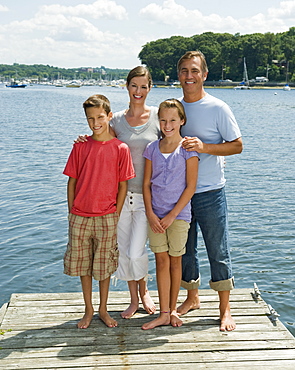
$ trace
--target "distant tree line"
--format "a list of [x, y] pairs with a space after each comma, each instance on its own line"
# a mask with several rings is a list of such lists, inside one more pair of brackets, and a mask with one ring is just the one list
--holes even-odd
[[178, 59], [187, 51], [192, 50], [200, 50], [205, 54], [209, 70], [209, 74], [207, 80], [213, 81], [217, 81], [221, 79], [230, 79], [234, 81], [238, 81], [242, 80], [243, 72], [243, 59], [245, 56], [249, 80], [259, 76], [263, 76], [268, 77], [270, 81], [282, 82], [287, 80], [295, 82], [295, 27], [292, 27], [286, 32], [274, 34], [269, 32], [264, 34], [258, 33], [244, 35], [236, 34], [206, 32], [202, 34], [189, 37], [175, 36], [150, 42], [144, 45], [139, 55], [141, 62], [147, 66], [150, 70], [154, 80], [177, 80], [177, 72], [176, 67]]
[[95, 68], [74, 68], [68, 69], [39, 64], [29, 65], [15, 63], [12, 65], [0, 64], [0, 76], [2, 80], [19, 79], [34, 79], [40, 81], [52, 81], [60, 79], [70, 80], [77, 79], [85, 80], [86, 79], [96, 79], [94, 80], [104, 79], [108, 80], [125, 78], [130, 70], [124, 69], [111, 69], [103, 66]]

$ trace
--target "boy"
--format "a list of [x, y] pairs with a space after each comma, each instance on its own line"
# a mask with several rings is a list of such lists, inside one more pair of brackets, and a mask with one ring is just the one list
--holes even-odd
[[80, 276], [85, 306], [85, 314], [78, 324], [78, 328], [85, 329], [90, 325], [94, 312], [92, 301], [92, 276], [99, 281], [100, 298], [99, 311], [99, 318], [109, 327], [117, 327], [117, 322], [111, 318], [107, 311], [107, 302], [110, 278], [117, 268], [118, 262], [118, 253], [116, 232], [118, 219], [124, 202], [127, 190], [127, 181], [135, 176], [131, 157], [128, 146], [117, 139], [109, 132], [109, 122], [112, 118], [112, 114], [109, 101], [105, 96], [96, 94], [92, 96], [85, 101], [83, 105], [88, 124], [93, 134], [86, 143], [75, 143], [63, 173], [69, 177], [67, 193], [69, 213], [69, 240], [64, 259], [64, 273], [73, 276]]

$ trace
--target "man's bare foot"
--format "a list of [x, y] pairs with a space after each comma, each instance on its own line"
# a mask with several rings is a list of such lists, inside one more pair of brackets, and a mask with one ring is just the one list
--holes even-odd
[[78, 322], [77, 327], [80, 329], [84, 329], [88, 328], [92, 320], [94, 312], [94, 309], [92, 308], [88, 308], [90, 309], [85, 309], [85, 313], [82, 319]]
[[99, 318], [104, 322], [106, 326], [111, 327], [117, 327], [118, 324], [116, 320], [115, 320], [109, 315], [107, 311], [102, 310], [100, 311], [99, 312]]
[[131, 303], [129, 307], [124, 311], [121, 313], [121, 317], [125, 319], [129, 319], [130, 318], [137, 312], [138, 308], [138, 304]]
[[159, 326], [168, 325], [170, 324], [170, 312], [164, 312], [166, 313], [161, 313], [160, 316], [153, 320], [143, 325], [142, 328], [143, 330], [147, 330], [152, 329]]
[[220, 320], [221, 322], [220, 327], [220, 331], [233, 331], [236, 327], [235, 321], [234, 320], [231, 315], [230, 311], [226, 310], [223, 315], [220, 316]]
[[176, 311], [172, 311], [170, 315], [170, 322], [173, 327], [178, 327], [182, 326], [183, 322], [179, 317], [179, 316]]
[[146, 291], [144, 295], [141, 296], [141, 300], [144, 308], [147, 313], [150, 314], [154, 314], [156, 310], [156, 307], [148, 291]]
[[179, 315], [183, 315], [187, 313], [191, 310], [198, 309], [200, 308], [200, 301], [198, 296], [197, 296], [192, 299], [186, 298], [186, 300], [177, 308], [177, 312]]

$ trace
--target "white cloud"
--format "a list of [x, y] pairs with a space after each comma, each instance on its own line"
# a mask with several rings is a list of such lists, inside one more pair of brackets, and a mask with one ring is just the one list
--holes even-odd
[[35, 63], [51, 64], [56, 65], [56, 61], [63, 60], [63, 65], [59, 64], [59, 66], [75, 66], [88, 65], [98, 66], [102, 59], [105, 65], [109, 59], [110, 64], [115, 65], [116, 61], [112, 62], [112, 58], [117, 59], [118, 52], [122, 61], [127, 60], [134, 41], [130, 38], [104, 29], [100, 29], [101, 22], [95, 22], [98, 18], [116, 20], [117, 24], [128, 17], [127, 11], [121, 6], [116, 5], [115, 1], [99, 0], [87, 5], [83, 4], [68, 7], [60, 5], [41, 6], [33, 18], [20, 21], [13, 21], [3, 26], [0, 25], [0, 58], [2, 53], [6, 56], [10, 55], [10, 59], [15, 61], [15, 55], [17, 50], [18, 61], [26, 60], [25, 64], [30, 62], [28, 59]]
[[280, 7], [278, 8], [270, 8], [268, 9], [268, 13], [269, 17], [274, 18], [279, 18], [277, 17], [284, 19], [293, 19], [294, 22], [295, 20], [295, 1], [284, 1], [280, 2]]
[[284, 31], [289, 28], [285, 24], [284, 19], [291, 19], [295, 21], [295, 1], [282, 1], [279, 8], [269, 8], [265, 15], [261, 13], [245, 18], [235, 19], [231, 16], [223, 17], [217, 14], [211, 14], [207, 16], [201, 13], [198, 9], [190, 10], [179, 4], [174, 0], [166, 0], [160, 5], [153, 3], [148, 5], [140, 11], [140, 16], [144, 19], [156, 23], [169, 26], [173, 26], [178, 29], [187, 34], [195, 34], [207, 31], [218, 32], [240, 33], [267, 32], [279, 32]]
[[9, 11], [9, 8], [5, 6], [0, 4], [0, 12], [5, 12]]
[[95, 19], [104, 18], [120, 20], [127, 19], [128, 15], [126, 10], [123, 6], [117, 5], [114, 1], [106, 0], [98, 0], [90, 4], [80, 4], [76, 6], [63, 6], [58, 4], [50, 5], [45, 5], [41, 7], [39, 13], [43, 15], [53, 16], [63, 14], [67, 16], [90, 17]]
[[[259, 12], [252, 9], [252, 16], [240, 18], [229, 16], [224, 16], [205, 10], [203, 3], [201, 10], [197, 4], [192, 8], [193, 4], [199, 2], [176, 0], [151, 0], [151, 3], [140, 10], [140, 2], [126, 1], [121, 3], [127, 6], [118, 5], [116, 0], [96, 0], [88, 1], [80, 0], [80, 4], [71, 6], [59, 4], [46, 5], [46, 0], [40, 0], [40, 6], [30, 18], [25, 16], [25, 12], [18, 18], [13, 18], [15, 7], [10, 9], [0, 4], [0, 12], [9, 11], [11, 21], [3, 19], [0, 25], [0, 58], [3, 63], [10, 64], [16, 62], [29, 64], [34, 63], [49, 64], [64, 67], [93, 66], [105, 65], [111, 67], [131, 67], [138, 63], [137, 56], [143, 45], [150, 41], [177, 35], [189, 36], [202, 33], [207, 31], [236, 33], [273, 32], [283, 32], [295, 24], [295, 1], [281, 1], [277, 7], [262, 7]], [[25, 7], [27, 3], [17, 0]]]

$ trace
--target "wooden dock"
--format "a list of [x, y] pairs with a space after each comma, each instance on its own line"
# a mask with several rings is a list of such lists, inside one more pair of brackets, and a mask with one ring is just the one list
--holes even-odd
[[[77, 321], [82, 317], [84, 309], [82, 295], [78, 293], [46, 294], [13, 294], [9, 303], [2, 306], [0, 313], [0, 369], [67, 369], [78, 370], [103, 369], [108, 370], [129, 369], [148, 370], [155, 369], [168, 370], [205, 369], [295, 369], [295, 339], [279, 320], [272, 321], [268, 305], [250, 289], [234, 289], [231, 299], [232, 312], [237, 324], [236, 331], [224, 333], [219, 331], [218, 312], [218, 295], [211, 290], [200, 290], [202, 309], [192, 311], [183, 317], [184, 325], [178, 329], [168, 326], [143, 331], [140, 326], [152, 318], [141, 309], [132, 319], [126, 320], [120, 318], [120, 312], [128, 306], [129, 300], [128, 292], [110, 292], [109, 309], [112, 316], [118, 320], [119, 324], [117, 328], [107, 328], [96, 316], [87, 330], [81, 330], [76, 327]], [[180, 303], [184, 300], [186, 291], [181, 290], [179, 299]], [[155, 299], [158, 305], [157, 292], [151, 292]], [[94, 303], [98, 296], [95, 292]]]

